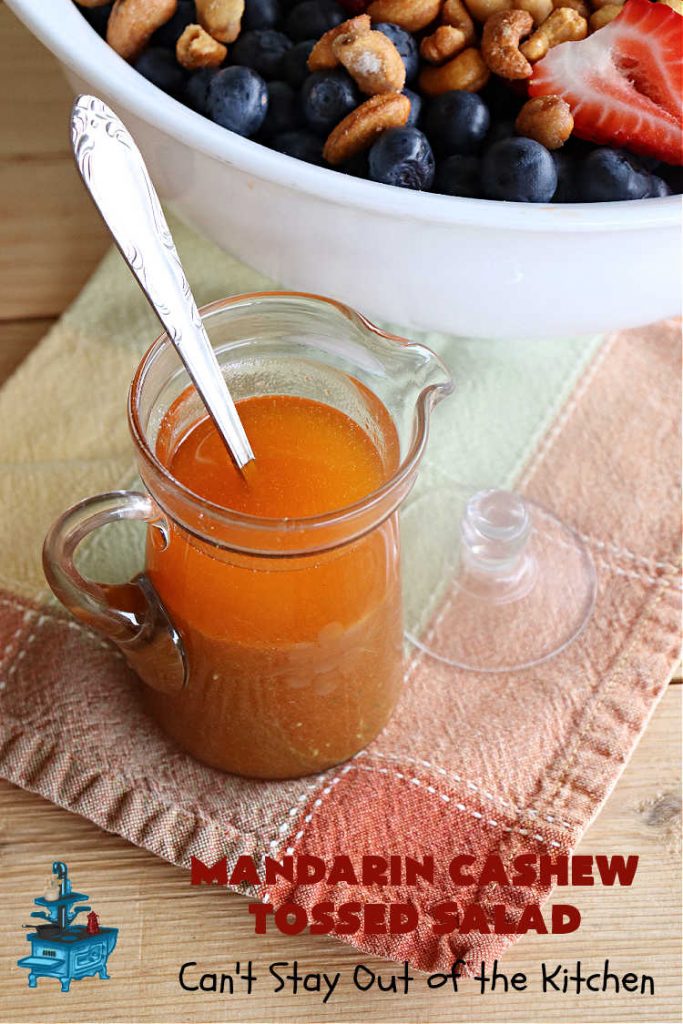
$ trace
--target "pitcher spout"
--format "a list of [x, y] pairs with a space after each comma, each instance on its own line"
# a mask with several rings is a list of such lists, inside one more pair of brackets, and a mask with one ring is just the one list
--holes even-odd
[[431, 412], [436, 405], [455, 391], [455, 382], [450, 370], [439, 356], [426, 345], [382, 330], [361, 316], [364, 330], [366, 345], [370, 345], [381, 363], [384, 373], [391, 379], [391, 388], [384, 390], [384, 399], [395, 421], [404, 425], [404, 435], [408, 432], [411, 418], [413, 422], [413, 438], [423, 433], [426, 440]]

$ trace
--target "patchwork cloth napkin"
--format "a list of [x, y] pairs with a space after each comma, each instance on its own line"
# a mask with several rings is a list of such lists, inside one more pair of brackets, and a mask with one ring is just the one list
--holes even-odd
[[[136, 473], [125, 413], [127, 386], [142, 353], [159, 329], [117, 253], [111, 253], [81, 295], [0, 392], [0, 774], [176, 864], [188, 867], [192, 854], [211, 864], [223, 856], [306, 853], [328, 859], [337, 853], [433, 854], [439, 868], [435, 887], [356, 893], [366, 901], [414, 900], [422, 917], [419, 930], [402, 936], [355, 935], [349, 940], [363, 950], [429, 970], [447, 970], [457, 956], [472, 964], [499, 956], [511, 937], [473, 934], [435, 937], [430, 926], [429, 906], [444, 899], [506, 905], [512, 917], [548, 896], [545, 889], [454, 890], [444, 871], [455, 853], [500, 854], [506, 861], [522, 851], [570, 852], [611, 791], [665, 686], [677, 655], [680, 607], [679, 533], [679, 324], [671, 322], [602, 338], [506, 343], [423, 336], [452, 367], [459, 388], [437, 411], [421, 488], [444, 478], [470, 486], [514, 486], [551, 509], [578, 531], [592, 554], [599, 578], [595, 612], [585, 632], [563, 654], [533, 670], [493, 676], [461, 672], [409, 648], [403, 697], [392, 721], [376, 741], [353, 760], [318, 777], [277, 783], [242, 780], [199, 765], [167, 739], [141, 709], [140, 684], [113, 646], [75, 622], [52, 599], [42, 575], [40, 553], [46, 528], [66, 506], [89, 494], [134, 485]], [[406, 528], [407, 573], [406, 602], [410, 630], [456, 629], [439, 574], [442, 560], [417, 516]], [[257, 275], [174, 223], [179, 249], [199, 302], [270, 285]], [[117, 525], [93, 535], [85, 545], [86, 570], [98, 578], [124, 578], [140, 569], [140, 541]], [[327, 898], [339, 903], [354, 898], [347, 885], [295, 887], [282, 882], [260, 897], [311, 905]]]

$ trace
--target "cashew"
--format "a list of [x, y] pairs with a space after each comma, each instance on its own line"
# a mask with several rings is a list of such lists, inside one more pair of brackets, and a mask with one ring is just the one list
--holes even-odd
[[311, 72], [334, 69], [338, 66], [339, 61], [331, 46], [337, 38], [343, 35], [354, 39], [371, 31], [371, 22], [367, 13], [348, 20], [326, 32], [315, 44], [309, 55], [307, 63], [308, 68]]
[[537, 97], [527, 101], [521, 109], [515, 123], [515, 128], [519, 134], [534, 140], [551, 150], [560, 148], [573, 132], [574, 121], [571, 109], [564, 99], [555, 95]]
[[233, 43], [239, 35], [241, 27], [241, 20], [244, 13], [245, 0], [196, 0], [196, 12], [199, 23], [212, 37], [222, 43]]
[[129, 61], [135, 59], [144, 49], [153, 33], [170, 19], [176, 11], [178, 0], [116, 0], [109, 16], [106, 35], [107, 42], [120, 56]]
[[469, 13], [462, 0], [445, 0], [441, 15], [444, 25], [448, 25], [460, 30], [464, 35], [466, 45], [471, 45], [475, 39], [475, 31], [473, 21]]
[[466, 0], [466, 5], [469, 12], [474, 19], [483, 24], [491, 15], [512, 9], [513, 5], [513, 0]]
[[622, 12], [623, 8], [621, 5], [609, 3], [603, 6], [594, 12], [590, 17], [589, 25], [592, 31], [596, 31], [602, 28], [616, 18]]
[[[593, 9], [598, 9], [609, 4], [615, 4], [619, 6], [623, 6], [625, 0], [591, 0], [591, 2]], [[567, 3], [566, 6], [572, 6], [571, 4]], [[659, 2], [665, 2], [665, 0], [659, 0]], [[677, 2], [677, 0], [672, 0], [672, 2]]]
[[176, 45], [176, 57], [180, 65], [190, 70], [208, 67], [218, 67], [227, 57], [227, 47], [215, 40], [200, 25], [188, 25], [179, 38]]
[[371, 97], [355, 109], [334, 128], [325, 143], [323, 150], [323, 158], [333, 166], [340, 165], [371, 146], [379, 135], [390, 128], [401, 127], [406, 124], [410, 115], [410, 99], [399, 93], [386, 93]]
[[484, 25], [482, 40], [482, 54], [490, 70], [506, 79], [526, 79], [532, 75], [532, 67], [520, 51], [519, 43], [522, 37], [528, 35], [533, 26], [533, 17], [527, 10], [501, 11], [489, 17]]
[[419, 87], [421, 92], [428, 96], [436, 96], [451, 90], [459, 90], [477, 92], [485, 86], [490, 76], [490, 72], [479, 51], [474, 48], [468, 48], [447, 63], [438, 67], [424, 67], [419, 76]]
[[381, 32], [372, 31], [357, 37], [340, 36], [335, 39], [332, 45], [333, 52], [354, 80], [362, 92], [368, 95], [401, 91], [405, 85], [406, 69], [399, 52], [391, 40]]
[[416, 32], [425, 28], [435, 20], [439, 13], [442, 0], [374, 0], [368, 6], [367, 11], [373, 22], [387, 22], [394, 23], [410, 32]]
[[448, 25], [442, 25], [437, 28], [433, 34], [422, 39], [420, 46], [420, 54], [424, 59], [433, 64], [441, 64], [464, 49], [466, 44], [466, 38], [461, 29]]
[[108, 0], [76, 0], [76, 2], [79, 6], [89, 8], [96, 8], [104, 5], [110, 1]]
[[569, 7], [555, 9], [549, 17], [520, 48], [521, 53], [532, 63], [542, 59], [548, 53], [549, 49], [561, 43], [569, 41], [578, 41], [584, 39], [588, 33], [588, 25], [586, 19]]
[[553, 9], [556, 9], [564, 7], [573, 9], [584, 18], [587, 20], [590, 16], [590, 8], [586, 0], [553, 0]]
[[[518, 10], [524, 10], [529, 12], [532, 16], [535, 26], [542, 24], [553, 10], [553, 0], [514, 0], [514, 8]], [[583, 0], [573, 0], [573, 2], [583, 2]]]

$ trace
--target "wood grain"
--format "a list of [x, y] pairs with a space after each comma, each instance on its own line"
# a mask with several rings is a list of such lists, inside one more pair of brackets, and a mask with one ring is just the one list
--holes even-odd
[[35, 346], [43, 338], [54, 321], [50, 318], [43, 318], [20, 320], [4, 320], [0, 319], [0, 383], [4, 382]]
[[76, 296], [108, 246], [108, 236], [74, 168], [67, 134], [72, 94], [53, 57], [32, 37], [4, 4], [0, 8], [0, 73], [2, 104], [2, 130], [0, 134], [0, 320], [56, 316]]
[[[580, 931], [564, 938], [526, 937], [511, 949], [501, 965], [506, 972], [525, 971], [534, 982], [527, 993], [479, 996], [471, 983], [463, 983], [459, 995], [428, 991], [419, 975], [412, 996], [359, 992], [351, 985], [354, 966], [361, 961], [388, 977], [395, 966], [365, 959], [331, 939], [255, 937], [245, 901], [229, 892], [190, 888], [188, 874], [32, 794], [0, 782], [0, 868], [3, 874], [3, 913], [0, 917], [0, 1020], [20, 1022], [93, 1021], [343, 1021], [680, 1021], [680, 761], [681, 687], [669, 687], [620, 782], [578, 848], [581, 853], [638, 853], [642, 859], [634, 887], [625, 890], [585, 889], [563, 891], [555, 901], [577, 904], [584, 918]], [[5, 99], [0, 146], [0, 383], [11, 373], [81, 287], [108, 244], [105, 233], [72, 168], [66, 133], [70, 93], [55, 63], [0, 2], [0, 94]], [[103, 922], [120, 927], [120, 941], [110, 961], [111, 981], [83, 980], [65, 996], [47, 979], [31, 991], [15, 961], [28, 951], [22, 926], [56, 859], [67, 860], [78, 886], [89, 893]], [[607, 957], [618, 972], [646, 970], [656, 978], [656, 996], [539, 994], [535, 982], [541, 961], [599, 969]], [[205, 970], [229, 971], [250, 958], [261, 978], [252, 997], [183, 992], [176, 979], [181, 963], [194, 960]], [[326, 1006], [315, 993], [274, 995], [267, 971], [270, 962], [298, 960], [305, 971], [343, 972], [338, 992]]]

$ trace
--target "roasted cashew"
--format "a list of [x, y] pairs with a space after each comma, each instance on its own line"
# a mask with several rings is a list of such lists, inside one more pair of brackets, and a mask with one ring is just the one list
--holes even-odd
[[201, 26], [215, 39], [224, 44], [234, 42], [240, 34], [241, 20], [244, 13], [245, 4], [244, 0], [196, 0], [196, 8], [197, 18]]
[[192, 24], [187, 26], [178, 39], [176, 46], [176, 57], [180, 65], [189, 70], [220, 66], [227, 57], [227, 48], [212, 37], [199, 25]]
[[441, 25], [432, 34], [422, 39], [420, 46], [420, 55], [431, 64], [441, 64], [457, 54], [465, 48], [467, 40], [462, 30], [450, 25]]
[[565, 100], [555, 95], [536, 97], [527, 101], [521, 109], [515, 123], [515, 128], [519, 134], [534, 140], [551, 150], [560, 148], [572, 133], [574, 124], [572, 112]]
[[374, 0], [368, 6], [367, 11], [373, 22], [389, 22], [394, 23], [410, 32], [420, 31], [430, 25], [438, 16], [442, 0]]
[[106, 39], [109, 44], [120, 56], [129, 61], [134, 60], [144, 49], [153, 33], [170, 19], [176, 11], [178, 0], [116, 0], [110, 14], [107, 25]]
[[475, 33], [474, 24], [469, 12], [462, 0], [445, 0], [441, 14], [441, 18], [444, 25], [451, 26], [460, 30], [465, 38], [466, 45], [471, 45], [475, 39]]
[[[580, 15], [588, 20], [590, 16], [590, 7], [586, 0], [553, 0], [553, 8], [556, 9], [564, 7], [573, 9]], [[593, 6], [601, 6], [600, 0]]]
[[405, 125], [410, 115], [410, 100], [400, 93], [385, 93], [373, 96], [357, 107], [335, 127], [326, 141], [323, 150], [323, 158], [333, 166], [340, 165], [371, 146], [376, 139], [386, 130]]
[[602, 6], [590, 16], [589, 24], [592, 31], [596, 31], [604, 27], [617, 17], [623, 11], [623, 6], [618, 4], [610, 3]]
[[586, 19], [573, 9], [568, 7], [562, 7], [555, 10], [549, 17], [520, 48], [521, 52], [527, 60], [533, 63], [545, 57], [551, 48], [561, 43], [569, 41], [578, 41], [584, 39], [588, 33], [588, 24]]
[[489, 69], [503, 78], [512, 80], [529, 78], [532, 73], [532, 67], [520, 50], [520, 39], [528, 34], [533, 26], [533, 17], [527, 10], [501, 11], [489, 17], [484, 25], [482, 40], [482, 54]]
[[467, 9], [473, 18], [479, 22], [483, 23], [494, 14], [504, 11], [512, 9], [513, 5], [513, 0], [467, 0]]
[[313, 47], [309, 55], [307, 63], [308, 68], [311, 72], [335, 69], [339, 64], [339, 60], [334, 52], [332, 43], [341, 35], [351, 38], [356, 38], [371, 31], [371, 20], [367, 14], [363, 14], [346, 21], [324, 33]]
[[332, 43], [333, 52], [363, 93], [372, 96], [383, 93], [401, 92], [405, 84], [406, 70], [399, 52], [393, 42], [380, 31], [373, 31], [357, 36], [340, 35]]
[[[514, 8], [520, 10], [527, 10], [532, 16], [535, 26], [538, 26], [544, 22], [553, 10], [553, 0], [514, 0]], [[583, 0], [573, 0], [573, 2], [583, 2]]]
[[428, 96], [436, 96], [451, 90], [459, 90], [477, 92], [485, 86], [490, 76], [490, 72], [479, 51], [474, 48], [468, 48], [446, 63], [438, 67], [424, 67], [419, 76], [419, 87], [421, 92]]

